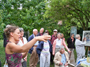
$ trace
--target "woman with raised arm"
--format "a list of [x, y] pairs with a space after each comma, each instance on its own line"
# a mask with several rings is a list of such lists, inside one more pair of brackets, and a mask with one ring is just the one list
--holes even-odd
[[[51, 38], [52, 37], [48, 35], [44, 36], [40, 36], [36, 37], [29, 42], [22, 46], [17, 45], [18, 42], [20, 37], [20, 32], [18, 27], [14, 26], [10, 26], [10, 27], [5, 29], [4, 31], [9, 41], [6, 46], [5, 51], [6, 55], [6, 59], [9, 67], [22, 67], [21, 60], [21, 59], [27, 55], [28, 51], [38, 40], [41, 41], [48, 41], [46, 40]], [[20, 54], [24, 52], [25, 52], [24, 54]]]

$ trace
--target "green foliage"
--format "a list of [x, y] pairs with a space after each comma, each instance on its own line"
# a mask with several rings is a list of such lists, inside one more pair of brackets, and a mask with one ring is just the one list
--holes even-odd
[[[0, 3], [0, 21], [1, 25], [0, 36], [1, 38], [0, 39], [2, 39], [2, 36], [1, 36], [6, 25], [8, 24], [12, 24], [16, 25], [20, 27], [23, 27], [25, 31], [30, 31], [30, 33], [32, 33], [32, 29], [37, 28], [38, 30], [42, 27], [43, 27], [48, 30], [49, 30], [50, 34], [52, 34], [53, 29], [57, 28], [59, 32], [64, 33], [65, 36], [69, 36], [70, 30], [72, 25], [73, 26], [77, 26], [78, 31], [81, 27], [84, 30], [88, 30], [90, 26], [90, 8], [89, 10], [90, 5], [90, 1], [88, 0], [48, 0], [50, 1], [44, 0], [1, 0]], [[58, 26], [58, 21], [62, 20], [63, 25], [62, 23], [61, 27], [59, 24]], [[21, 6], [22, 4], [22, 8]]]
[[1, 64], [2, 66], [0, 67], [4, 67], [3, 66], [5, 62], [5, 50], [3, 46], [3, 40], [0, 40], [0, 58]]
[[89, 10], [90, 4], [89, 5], [90, 1], [88, 0], [51, 0], [46, 6], [46, 11], [44, 15], [44, 17], [52, 19], [55, 19], [50, 22], [52, 22], [57, 24], [58, 21], [61, 20], [63, 21], [63, 26], [60, 26], [59, 28], [61, 31], [62, 32], [67, 34], [71, 32], [70, 31], [71, 26], [77, 26], [78, 29], [82, 28], [84, 30], [88, 30], [89, 29], [90, 21], [90, 8]]
[[[23, 27], [25, 31], [26, 31], [30, 30], [28, 31], [32, 32], [32, 29], [37, 28], [38, 30], [42, 27], [44, 26], [44, 21], [46, 23], [47, 22], [43, 17], [44, 12], [45, 14], [45, 4], [44, 0], [9, 0], [5, 1], [5, 0], [4, 1], [2, 0], [0, 3], [0, 7], [2, 12], [2, 16], [0, 13], [0, 23], [4, 23], [5, 24], [3, 28], [1, 29], [4, 29], [6, 25], [10, 24], [20, 26], [18, 27]], [[23, 9], [19, 9], [21, 5], [22, 3], [22, 7], [21, 8]]]

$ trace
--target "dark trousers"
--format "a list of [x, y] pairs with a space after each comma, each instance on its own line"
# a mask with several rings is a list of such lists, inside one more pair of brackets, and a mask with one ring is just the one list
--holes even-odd
[[51, 56], [50, 60], [52, 65], [53, 61], [54, 55], [53, 57], [52, 52], [50, 52]]
[[22, 63], [22, 67], [27, 67], [27, 62], [25, 61], [23, 62]]

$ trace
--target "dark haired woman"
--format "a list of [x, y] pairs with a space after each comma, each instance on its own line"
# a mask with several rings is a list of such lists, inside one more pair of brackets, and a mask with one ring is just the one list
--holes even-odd
[[[21, 60], [22, 58], [26, 56], [28, 51], [38, 40], [41, 41], [46, 41], [46, 40], [51, 38], [52, 37], [48, 35], [44, 36], [40, 36], [36, 37], [29, 42], [22, 46], [17, 45], [17, 43], [19, 40], [20, 36], [20, 32], [18, 28], [19, 27], [13, 26], [10, 27], [5, 29], [5, 31], [4, 31], [9, 41], [6, 46], [5, 50], [7, 62], [9, 67], [22, 67]], [[25, 52], [27, 53], [24, 54], [20, 54], [24, 52]]]

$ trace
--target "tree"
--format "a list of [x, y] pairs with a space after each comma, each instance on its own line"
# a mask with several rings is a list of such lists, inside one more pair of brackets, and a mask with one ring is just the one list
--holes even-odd
[[47, 7], [46, 5], [46, 11], [44, 16], [48, 18], [56, 19], [53, 21], [55, 21], [59, 22], [57, 21], [62, 20], [64, 24], [65, 22], [67, 27], [69, 23], [72, 23], [68, 26], [72, 25], [71, 26], [73, 25], [79, 27], [77, 28], [82, 28], [84, 30], [88, 30], [88, 29], [90, 26], [89, 27], [90, 23], [90, 8], [89, 10], [90, 4], [89, 5], [90, 1], [88, 0], [51, 0], [49, 4], [47, 4], [51, 7]]
[[[11, 24], [14, 25], [12, 24], [19, 26], [19, 27], [23, 27], [25, 31], [26, 31], [30, 30], [28, 31], [32, 32], [32, 29], [37, 28], [38, 30], [45, 25], [43, 24], [47, 22], [46, 21], [43, 17], [43, 15], [45, 12], [45, 4], [44, 0], [1, 0], [0, 3], [0, 8], [2, 9], [0, 9], [2, 12], [2, 16], [0, 13], [0, 17], [3, 17], [1, 18], [3, 19], [0, 18], [0, 23], [3, 23], [4, 24], [3, 29], [4, 29], [7, 24]], [[2, 30], [1, 30], [2, 32], [4, 31]]]

